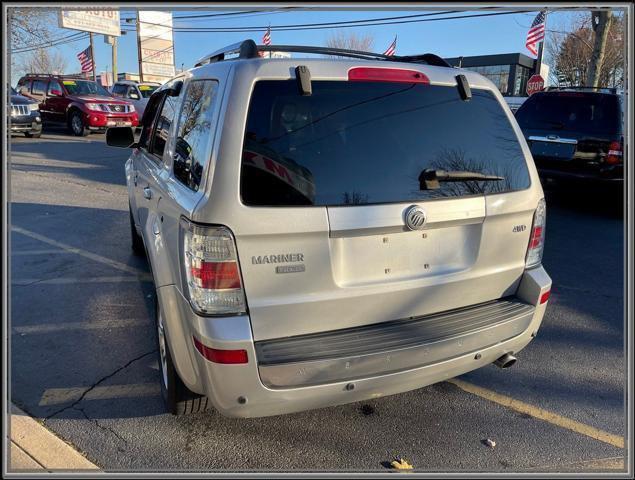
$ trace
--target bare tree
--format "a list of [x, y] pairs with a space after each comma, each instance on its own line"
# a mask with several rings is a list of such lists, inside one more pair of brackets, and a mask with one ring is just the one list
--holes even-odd
[[374, 41], [373, 35], [368, 34], [359, 35], [354, 32], [349, 32], [345, 33], [341, 31], [329, 37], [326, 42], [327, 46], [331, 48], [336, 48], [354, 50], [372, 52]]
[[7, 9], [8, 24], [10, 43], [10, 49], [12, 50], [35, 46], [41, 44], [50, 40], [51, 36], [52, 27], [57, 25], [56, 14], [57, 9], [38, 7], [12, 7]]
[[15, 67], [16, 73], [22, 75], [28, 73], [43, 73], [62, 74], [66, 70], [67, 62], [60, 52], [50, 49], [41, 48], [21, 55], [15, 60]]
[[[591, 17], [588, 13], [577, 16], [568, 24], [553, 26], [549, 29], [546, 44], [546, 53], [553, 67], [550, 72], [553, 83], [569, 86], [582, 86], [586, 85], [591, 60], [594, 48], [595, 36], [591, 22]], [[603, 87], [613, 86], [617, 87], [622, 86], [625, 68], [623, 53], [624, 45], [624, 15], [614, 15], [608, 30], [607, 39], [603, 62], [599, 74], [598, 86]]]

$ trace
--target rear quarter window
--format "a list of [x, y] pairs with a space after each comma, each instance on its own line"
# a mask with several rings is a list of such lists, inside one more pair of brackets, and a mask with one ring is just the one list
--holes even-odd
[[521, 128], [525, 129], [574, 131], [584, 133], [609, 134], [613, 135], [621, 133], [621, 114], [618, 96], [600, 93], [571, 92], [564, 91], [545, 94], [534, 94], [526, 101], [516, 113], [516, 118]]
[[[490, 91], [473, 89], [471, 101], [463, 101], [455, 87], [397, 83], [329, 81], [312, 81], [312, 96], [301, 96], [295, 81], [257, 81], [251, 98], [244, 138], [241, 174], [241, 195], [243, 203], [254, 206], [341, 205], [403, 202], [448, 197], [490, 194], [526, 189], [530, 184], [526, 162], [515, 132], [497, 98]], [[473, 181], [445, 182], [437, 189], [420, 189], [419, 176], [424, 169], [460, 170], [500, 176], [505, 180], [492, 182]]]

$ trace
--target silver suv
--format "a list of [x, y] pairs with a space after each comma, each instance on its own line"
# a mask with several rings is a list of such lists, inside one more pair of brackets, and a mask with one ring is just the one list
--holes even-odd
[[140, 117], [142, 116], [149, 99], [152, 94], [160, 85], [159, 83], [151, 82], [140, 82], [129, 80], [119, 80], [112, 87], [111, 92], [113, 96], [125, 99], [133, 104]]
[[[228, 417], [253, 417], [280, 414], [380, 397], [426, 386], [492, 363], [506, 368], [535, 336], [544, 314], [552, 282], [541, 265], [545, 228], [545, 204], [539, 179], [524, 137], [497, 87], [477, 73], [450, 67], [437, 56], [388, 57], [372, 53], [297, 46], [259, 46], [249, 40], [203, 57], [196, 66], [160, 87], [149, 100], [138, 142], [129, 128], [108, 129], [108, 144], [133, 148], [126, 166], [133, 251], [147, 255], [156, 287], [156, 317], [162, 389], [168, 409], [173, 413], [196, 412], [212, 406]], [[330, 57], [268, 59], [259, 55], [265, 51], [306, 52]]]

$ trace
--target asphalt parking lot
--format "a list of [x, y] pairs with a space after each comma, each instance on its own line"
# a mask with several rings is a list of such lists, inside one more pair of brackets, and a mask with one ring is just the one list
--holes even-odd
[[[626, 423], [625, 408], [624, 251], [622, 210], [613, 199], [598, 202], [594, 192], [549, 193], [546, 249], [543, 262], [553, 281], [552, 295], [542, 327], [536, 339], [518, 355], [518, 364], [506, 371], [490, 366], [453, 380], [391, 397], [301, 413], [260, 419], [227, 419], [212, 411], [180, 418], [165, 414], [159, 392], [159, 376], [151, 309], [153, 289], [146, 261], [133, 256], [129, 242], [128, 206], [123, 166], [128, 152], [107, 147], [101, 133], [78, 139], [60, 131], [45, 131], [41, 139], [13, 138], [11, 144], [11, 274], [10, 373], [12, 401], [107, 470], [211, 471], [216, 470], [307, 470], [386, 471], [385, 463], [400, 455], [420, 471], [624, 471]], [[482, 442], [489, 437], [497, 443], [492, 449]]]

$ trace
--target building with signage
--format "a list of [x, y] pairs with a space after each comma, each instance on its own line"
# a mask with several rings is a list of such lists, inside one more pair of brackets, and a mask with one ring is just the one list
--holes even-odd
[[[535, 73], [536, 65], [536, 60], [528, 56], [521, 53], [512, 53], [508, 54], [502, 54], [447, 58], [445, 59], [450, 65], [463, 68], [477, 72], [491, 80], [499, 89], [504, 96], [527, 96], [526, 89], [528, 79]], [[548, 79], [549, 67], [544, 62], [541, 66], [541, 75], [546, 80]]]

